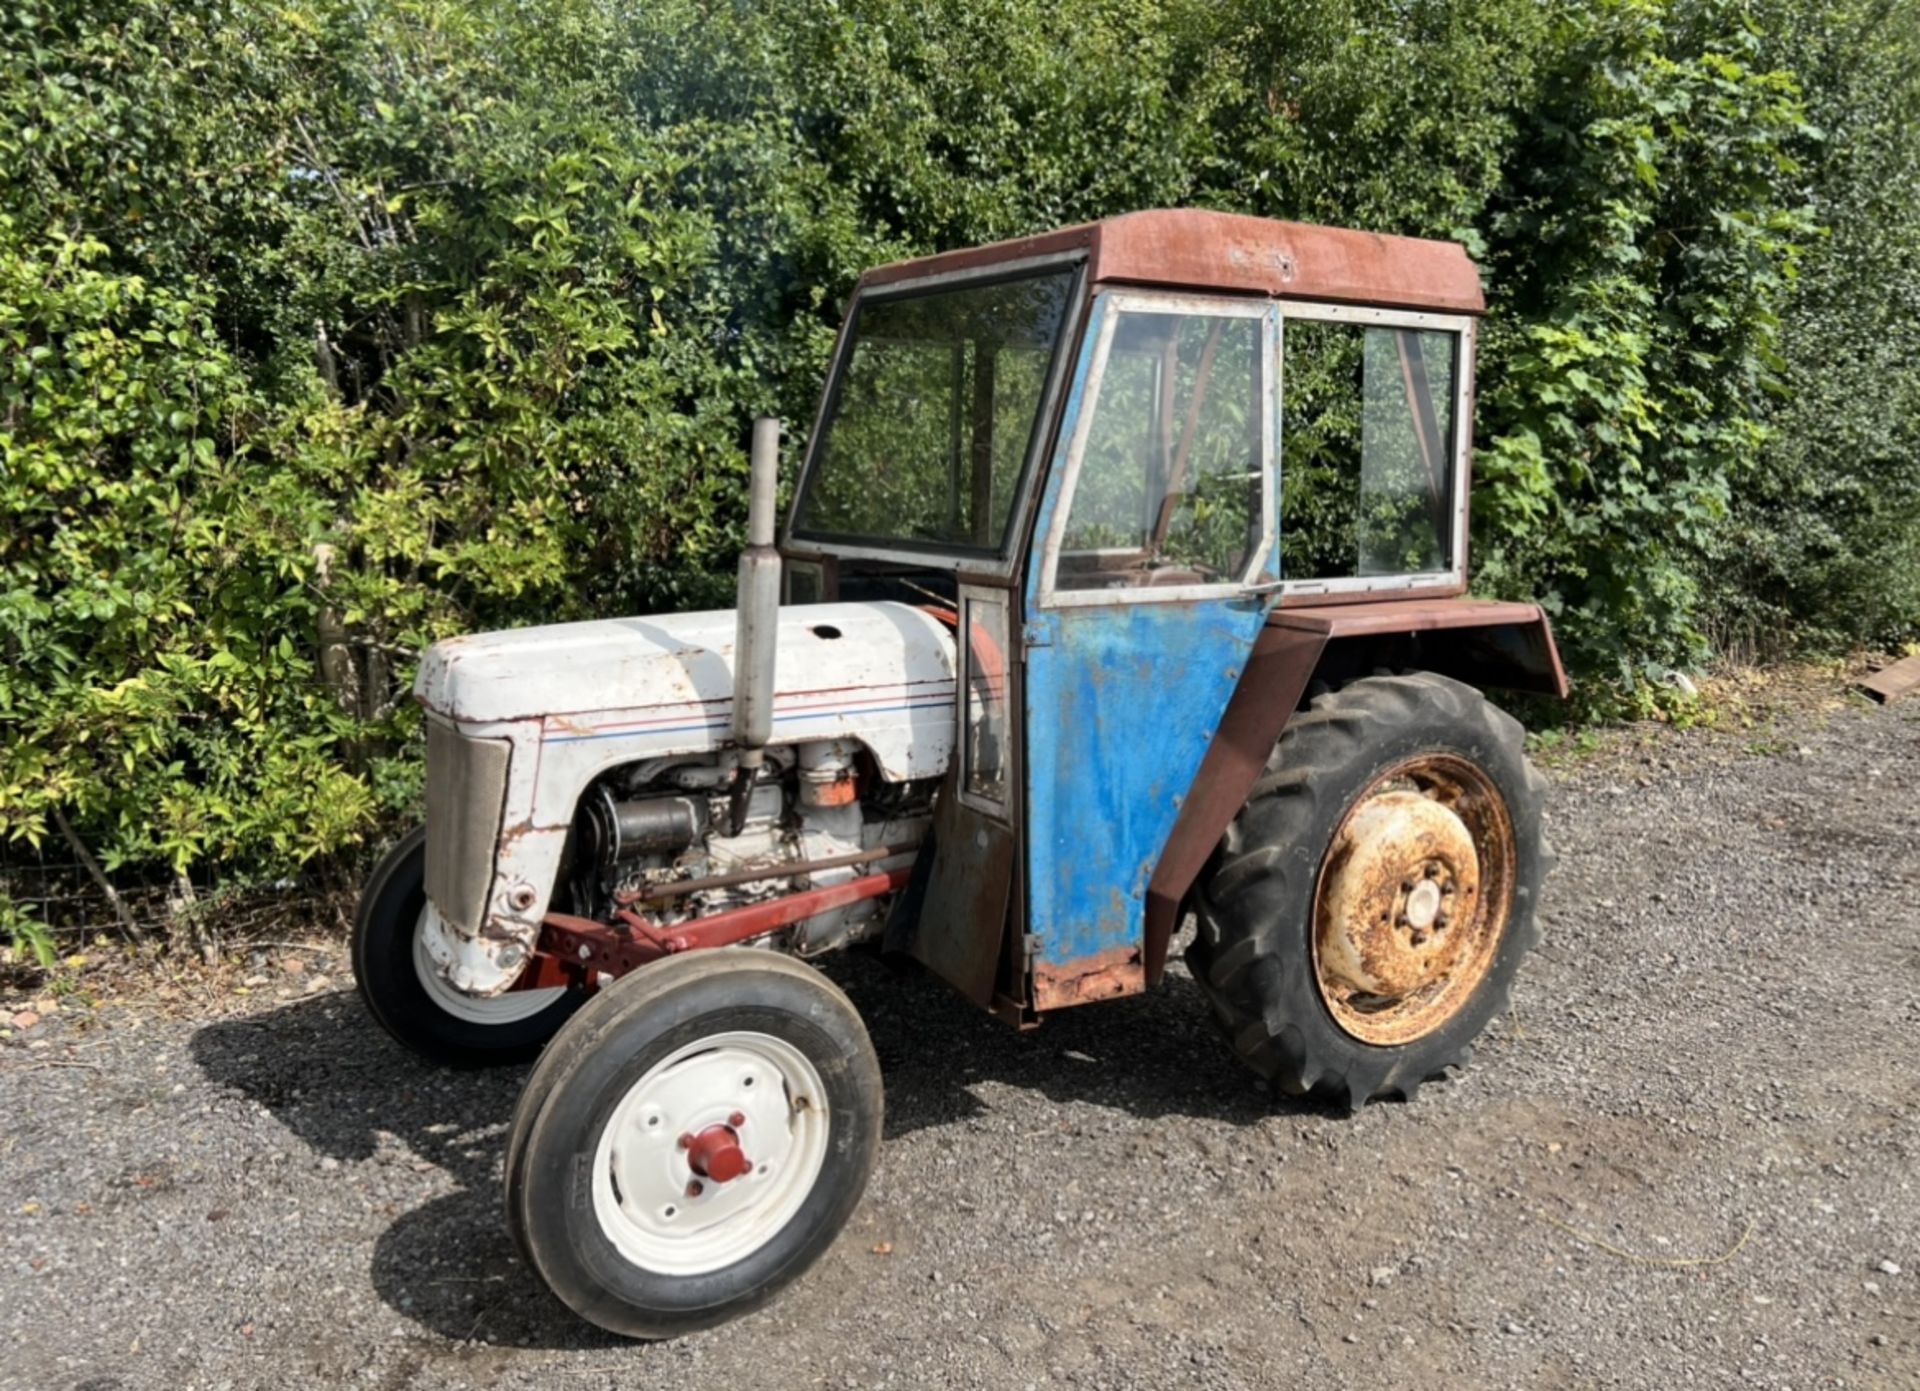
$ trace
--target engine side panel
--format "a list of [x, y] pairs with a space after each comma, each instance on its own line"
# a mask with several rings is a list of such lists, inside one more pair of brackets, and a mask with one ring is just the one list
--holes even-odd
[[[503, 741], [510, 750], [505, 801], [498, 814], [490, 883], [469, 872], [460, 886], [442, 880], [434, 902], [448, 922], [434, 953], [455, 987], [480, 996], [504, 991], [524, 964], [556, 889], [569, 831], [588, 785], [614, 769], [700, 755], [731, 756], [734, 614], [723, 611], [541, 627], [452, 640], [431, 648], [415, 687], [444, 739]], [[946, 770], [954, 744], [954, 648], [950, 629], [917, 607], [896, 603], [801, 605], [780, 610], [772, 747], [842, 742], [865, 749], [884, 784], [909, 784], [937, 777]], [[427, 809], [431, 860], [435, 835], [452, 836], [465, 821], [444, 795]]]

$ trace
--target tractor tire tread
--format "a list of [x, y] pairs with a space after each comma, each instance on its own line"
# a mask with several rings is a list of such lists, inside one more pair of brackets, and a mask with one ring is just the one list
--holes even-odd
[[[1324, 847], [1345, 807], [1326, 805], [1330, 789], [1352, 781], [1384, 733], [1411, 725], [1448, 730], [1459, 746], [1486, 750], [1511, 772], [1505, 792], [1519, 840], [1513, 894], [1500, 960], [1518, 962], [1540, 937], [1535, 906], [1540, 882], [1553, 861], [1540, 827], [1546, 780], [1525, 761], [1523, 727], [1469, 686], [1433, 672], [1362, 676], [1339, 688], [1318, 690], [1282, 733], [1249, 797], [1189, 897], [1197, 928], [1186, 959], [1233, 1051], [1280, 1095], [1319, 1097], [1352, 1111], [1378, 1097], [1396, 1095], [1411, 1101], [1425, 1081], [1466, 1063], [1478, 1026], [1462, 1038], [1434, 1037], [1401, 1047], [1354, 1046], [1320, 1005], [1317, 1018], [1303, 1001], [1319, 1004], [1308, 937], [1311, 928], [1277, 910], [1280, 904], [1310, 905]], [[1507, 1011], [1512, 964], [1490, 973], [1473, 1005], [1480, 1022]]]

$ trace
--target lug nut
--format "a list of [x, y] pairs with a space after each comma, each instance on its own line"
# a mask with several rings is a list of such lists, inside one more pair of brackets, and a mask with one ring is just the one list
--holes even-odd
[[688, 1133], [683, 1133], [678, 1137], [677, 1144], [680, 1149], [685, 1150], [690, 1149], [693, 1143], [693, 1136]]
[[701, 1181], [695, 1180], [688, 1183], [685, 1190], [685, 1195], [689, 1198], [696, 1198], [700, 1196], [704, 1190]]
[[747, 1117], [743, 1112], [735, 1111], [728, 1117], [728, 1124], [737, 1130], [746, 1123]]

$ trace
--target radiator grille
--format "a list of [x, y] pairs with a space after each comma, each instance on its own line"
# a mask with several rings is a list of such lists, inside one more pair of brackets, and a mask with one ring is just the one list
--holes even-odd
[[506, 740], [470, 738], [434, 719], [428, 722], [425, 892], [453, 927], [476, 934], [484, 918], [491, 885], [507, 785], [510, 745]]

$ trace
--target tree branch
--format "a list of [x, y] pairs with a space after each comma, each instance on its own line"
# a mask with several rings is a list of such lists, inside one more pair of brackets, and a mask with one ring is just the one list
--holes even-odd
[[59, 806], [54, 804], [50, 810], [54, 820], [76, 857], [102, 892], [112, 908], [124, 933], [137, 945], [145, 947], [147, 939], [132, 917], [114, 886], [107, 877], [101, 865], [79, 838]]

